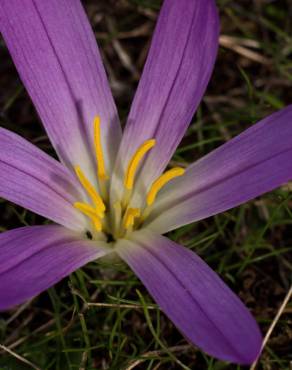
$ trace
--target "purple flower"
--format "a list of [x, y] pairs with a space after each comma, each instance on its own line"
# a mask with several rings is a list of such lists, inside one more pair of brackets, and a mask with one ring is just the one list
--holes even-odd
[[115, 253], [128, 263], [166, 314], [189, 340], [211, 355], [231, 362], [249, 364], [260, 354], [261, 337], [257, 324], [242, 303], [222, 281], [196, 254], [160, 235], [178, 227], [227, 210], [275, 188], [292, 179], [292, 106], [288, 107], [263, 120], [192, 165], [187, 170], [177, 167], [162, 174], [189, 124], [206, 88], [214, 65], [218, 44], [218, 18], [214, 0], [165, 0], [160, 15], [142, 77], [122, 136], [117, 112], [91, 28], [79, 0], [2, 0], [0, 6], [0, 29], [22, 80], [35, 106], [61, 162], [55, 160], [17, 135], [4, 129], [0, 128], [0, 196], [52, 220], [56, 225], [25, 227], [0, 234], [0, 309], [5, 310], [34, 296], [85, 264], [107, 254]]

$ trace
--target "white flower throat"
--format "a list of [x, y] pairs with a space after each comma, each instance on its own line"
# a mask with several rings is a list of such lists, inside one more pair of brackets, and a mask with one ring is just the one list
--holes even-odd
[[145, 201], [145, 206], [140, 208], [134, 208], [130, 207], [130, 202], [135, 182], [135, 176], [138, 168], [142, 160], [148, 152], [156, 143], [155, 139], [146, 140], [136, 151], [129, 162], [123, 181], [124, 189], [122, 198], [114, 203], [112, 207], [110, 207], [108, 189], [109, 187], [107, 183], [110, 179], [106, 171], [104, 158], [101, 141], [100, 117], [96, 116], [94, 120], [94, 142], [97, 170], [97, 175], [100, 193], [89, 181], [84, 174], [80, 166], [74, 166], [75, 173], [90, 199], [90, 203], [80, 202], [75, 202], [73, 206], [80, 211], [90, 219], [94, 233], [102, 233], [114, 240], [127, 237], [132, 231], [141, 228], [144, 222], [151, 212], [153, 204], [160, 189], [167, 183], [174, 178], [183, 175], [185, 171], [181, 166], [173, 168], [167, 171], [155, 180], [146, 194]]

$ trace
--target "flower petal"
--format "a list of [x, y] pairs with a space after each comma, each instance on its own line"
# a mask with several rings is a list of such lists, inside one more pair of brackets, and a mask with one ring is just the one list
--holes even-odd
[[200, 0], [196, 1], [182, 0], [165, 0], [160, 14], [143, 74], [136, 93], [125, 129], [118, 158], [117, 166], [123, 170], [138, 147], [147, 139], [156, 138], [156, 145], [148, 155], [141, 179], [141, 186], [147, 186], [160, 175], [168, 163], [183, 135], [204, 93], [213, 68], [217, 52], [219, 27], [217, 11], [213, 0]]
[[13, 306], [21, 303], [47, 289], [75, 270], [89, 262], [105, 255], [109, 250], [103, 242], [97, 243], [96, 241], [82, 240], [80, 234], [74, 233], [60, 226], [52, 225], [42, 226], [26, 227], [4, 232], [0, 235], [0, 310], [5, 310]]
[[69, 228], [80, 230], [84, 229], [85, 225], [85, 218], [73, 207], [73, 203], [78, 199], [78, 188], [79, 186], [68, 169], [33, 145], [28, 142], [19, 136], [7, 130], [0, 128], [0, 197], [4, 198]]
[[112, 162], [120, 139], [121, 132], [116, 110], [92, 30], [79, 0], [55, 0], [45, 1], [23, 0], [2, 0], [0, 6], [0, 30], [2, 34], [23, 82], [29, 93], [51, 140], [59, 156], [65, 164], [83, 164], [85, 172], [92, 164], [88, 150], [92, 149], [93, 141], [93, 120], [95, 115], [100, 115], [105, 149], [108, 153], [107, 158]]
[[162, 236], [156, 235], [148, 231], [134, 233], [129, 241], [121, 241], [117, 252], [130, 266], [142, 281], [155, 300], [166, 314], [189, 340], [211, 355], [220, 359], [242, 364], [251, 364], [259, 354], [261, 345], [261, 337], [259, 328], [249, 312], [240, 300], [208, 266], [194, 253]]
[[222, 212], [239, 205], [264, 193], [272, 190], [292, 179], [292, 105], [264, 119], [233, 139], [223, 145], [189, 167], [184, 176], [175, 180], [162, 191], [153, 212], [149, 227], [159, 233], [163, 233], [181, 226]]

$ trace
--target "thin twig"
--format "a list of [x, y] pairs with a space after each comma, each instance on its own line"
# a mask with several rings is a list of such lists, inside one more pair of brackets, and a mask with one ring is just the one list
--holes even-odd
[[[18, 346], [24, 342], [29, 338], [38, 333], [46, 329], [51, 326], [55, 323], [55, 319], [51, 319], [51, 320], [44, 324], [39, 327], [30, 333], [30, 334], [20, 338], [16, 341], [11, 343], [5, 342], [8, 348], [11, 349], [12, 349]], [[1, 355], [1, 350], [0, 353]]]
[[[112, 45], [125, 69], [127, 69], [133, 75], [135, 79], [139, 79], [139, 73], [134, 64], [129, 54], [118, 39], [114, 36], [111, 41], [112, 41]], [[107, 18], [107, 23], [109, 31], [114, 35], [117, 33], [115, 24], [112, 18]]]
[[10, 345], [9, 347], [8, 344], [8, 343], [14, 341], [15, 339], [19, 334], [20, 331], [21, 333], [21, 329], [22, 329], [28, 325], [33, 319], [35, 314], [31, 313], [23, 320], [23, 322], [17, 326], [18, 327], [14, 329], [10, 335], [6, 337], [4, 342], [3, 345], [6, 345], [11, 349]]
[[82, 355], [81, 363], [79, 369], [80, 370], [86, 370], [86, 366], [88, 359], [88, 351], [84, 351]]
[[[87, 303], [88, 308], [89, 307], [101, 307], [118, 308], [122, 308], [139, 309], [143, 309], [143, 305], [137, 304], [120, 304], [102, 303], [90, 303], [91, 302]], [[146, 307], [148, 308], [146, 309], [158, 309], [160, 308], [154, 305], [150, 305]]]
[[[140, 359], [135, 360], [135, 361], [130, 363], [129, 366], [124, 370], [131, 370], [133, 369], [140, 364], [150, 358], [150, 359], [153, 357], [157, 357], [162, 355], [166, 353], [164, 350], [156, 350], [154, 351], [150, 351], [143, 354]], [[195, 348], [191, 345], [187, 344], [188, 345], [184, 345], [174, 346], [167, 349], [171, 352], [183, 352], [187, 351], [192, 348]]]
[[220, 41], [227, 42], [231, 44], [236, 44], [252, 48], [260, 49], [261, 47], [260, 43], [257, 40], [244, 38], [226, 35], [227, 34], [224, 34], [220, 35]]
[[14, 314], [6, 321], [6, 325], [9, 325], [11, 323], [31, 304], [32, 300], [30, 300], [20, 306]]
[[[151, 25], [147, 22], [138, 27], [133, 29], [129, 31], [121, 31], [116, 34], [115, 33], [115, 38], [120, 40], [123, 39], [127, 39], [141, 37], [145, 37], [151, 35], [152, 31], [152, 29]], [[98, 40], [99, 39], [104, 39], [108, 40], [110, 36], [108, 32], [96, 32], [95, 34]]]
[[[262, 352], [267, 343], [274, 329], [282, 314], [292, 295], [292, 284], [291, 286], [283, 301], [283, 302], [278, 311], [276, 316], [275, 317], [266, 334], [262, 344], [262, 348], [261, 350]], [[255, 370], [256, 367], [258, 362], [258, 358], [252, 365], [250, 369], [251, 370]]]
[[264, 65], [270, 65], [271, 61], [267, 58], [263, 56], [259, 53], [252, 50], [244, 46], [238, 44], [236, 40], [230, 37], [225, 35], [221, 35], [219, 41], [220, 45], [224, 47], [232, 50], [238, 54], [239, 54], [251, 60]]
[[34, 365], [34, 364], [23, 357], [14, 352], [10, 349], [5, 346], [0, 344], [0, 348], [5, 351], [12, 355], [12, 356], [16, 358], [20, 361], [30, 366], [34, 369], [37, 370], [41, 370], [38, 366]]

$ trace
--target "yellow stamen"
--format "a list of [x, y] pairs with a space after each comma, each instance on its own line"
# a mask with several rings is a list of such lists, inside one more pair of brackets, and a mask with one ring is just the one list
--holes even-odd
[[79, 166], [75, 166], [74, 168], [77, 176], [80, 182], [83, 186], [92, 200], [96, 208], [98, 214], [101, 213], [105, 212], [106, 208], [104, 204], [102, 199], [89, 181], [85, 176]]
[[104, 212], [99, 212], [91, 206], [85, 203], [79, 202], [75, 202], [74, 205], [75, 209], [76, 208], [85, 214], [89, 217], [93, 218], [97, 216], [100, 218], [104, 218]]
[[171, 180], [176, 177], [181, 176], [185, 173], [184, 169], [180, 167], [176, 167], [167, 171], [158, 178], [152, 185], [147, 195], [147, 204], [148, 206], [152, 205], [156, 198], [157, 194], [163, 186]]
[[102, 224], [94, 209], [90, 206], [84, 203], [79, 202], [75, 202], [74, 205], [74, 207], [81, 211], [83, 213], [88, 217], [90, 218], [93, 223], [95, 228], [97, 231], [101, 231], [102, 229]]
[[128, 229], [132, 227], [133, 227], [135, 219], [135, 218], [140, 216], [140, 209], [138, 208], [128, 208], [124, 217], [124, 223], [123, 221], [124, 228]]
[[154, 146], [156, 142], [154, 138], [149, 140], [145, 141], [137, 150], [133, 156], [128, 166], [125, 177], [124, 181], [124, 185], [126, 189], [131, 190], [133, 187], [135, 174], [137, 170], [139, 164], [147, 152]]
[[97, 168], [98, 178], [101, 180], [105, 180], [109, 177], [106, 174], [105, 165], [102, 147], [101, 140], [100, 119], [99, 115], [94, 118], [94, 141], [96, 158], [97, 164]]

